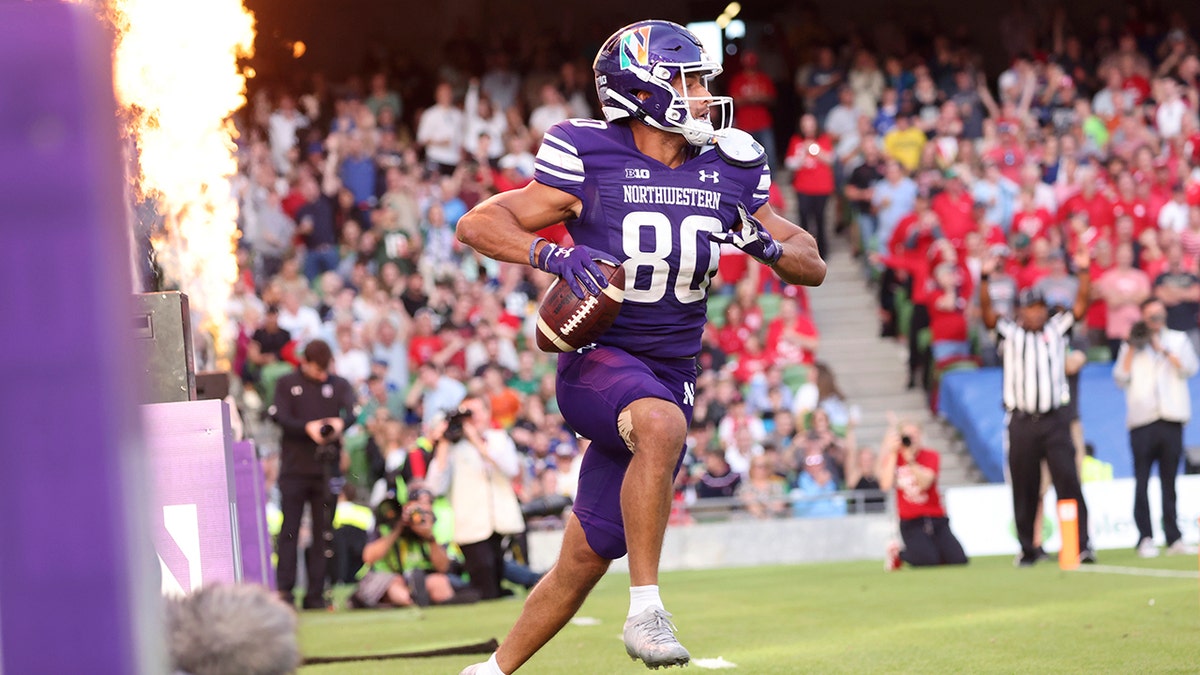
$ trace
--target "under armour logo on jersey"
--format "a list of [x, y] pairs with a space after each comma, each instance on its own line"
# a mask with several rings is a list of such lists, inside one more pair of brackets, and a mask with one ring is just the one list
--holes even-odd
[[707, 182], [710, 178], [714, 184], [719, 182], [719, 172], [715, 171], [707, 172], [703, 170], [699, 170], [699, 179], [702, 183]]
[[684, 388], [684, 398], [683, 403], [690, 406], [694, 405], [695, 393], [695, 384], [690, 382], [685, 382], [683, 386]]

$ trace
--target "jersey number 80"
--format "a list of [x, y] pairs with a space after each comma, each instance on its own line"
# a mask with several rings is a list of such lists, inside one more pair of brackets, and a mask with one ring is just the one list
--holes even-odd
[[[667, 215], [653, 211], [632, 211], [625, 216], [622, 223], [623, 251], [627, 257], [626, 272], [631, 281], [626, 285], [625, 302], [654, 303], [664, 299], [672, 272], [670, 263], [673, 252], [673, 226]], [[687, 216], [680, 222], [678, 260], [673, 289], [676, 300], [682, 304], [696, 303], [705, 299], [711, 277], [717, 268], [719, 260], [719, 246], [707, 239], [707, 233], [722, 231], [721, 220], [711, 216], [694, 214]], [[642, 232], [646, 229], [652, 230], [651, 241], [644, 241]], [[650, 269], [649, 285], [645, 283], [644, 269]]]

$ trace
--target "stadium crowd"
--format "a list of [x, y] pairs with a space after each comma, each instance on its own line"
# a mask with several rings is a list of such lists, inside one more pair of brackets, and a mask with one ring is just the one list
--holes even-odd
[[[753, 133], [773, 155], [772, 201], [813, 232], [825, 252], [835, 231], [847, 237], [879, 292], [882, 337], [908, 340], [912, 386], [933, 386], [939, 373], [958, 364], [994, 363], [995, 351], [980, 326], [974, 290], [984, 258], [1001, 257], [1003, 271], [990, 277], [996, 311], [1009, 314], [1020, 290], [1037, 286], [1050, 302], [1069, 306], [1076, 285], [1068, 261], [1080, 246], [1091, 250], [1095, 296], [1080, 347], [1097, 359], [1113, 354], [1139, 315], [1139, 303], [1153, 294], [1167, 305], [1167, 323], [1200, 343], [1200, 122], [1200, 60], [1193, 34], [1178, 15], [1152, 16], [1131, 5], [1127, 15], [1074, 26], [1060, 10], [1040, 20], [1015, 10], [999, 28], [1010, 64], [990, 82], [972, 45], [947, 33], [908, 32], [891, 24], [877, 35], [825, 31], [815, 22], [747, 41], [714, 84], [734, 97], [737, 125]], [[250, 411], [269, 405], [276, 379], [291, 370], [305, 344], [320, 337], [333, 347], [335, 372], [356, 388], [362, 412], [345, 434], [346, 477], [376, 504], [389, 492], [423, 481], [446, 417], [469, 395], [486, 400], [493, 428], [507, 432], [521, 461], [513, 489], [535, 523], [557, 523], [555, 505], [571, 497], [583, 446], [558, 414], [554, 393], [554, 358], [531, 344], [537, 303], [552, 278], [530, 267], [500, 264], [478, 256], [455, 239], [456, 220], [485, 197], [529, 183], [542, 132], [564, 118], [598, 116], [589, 64], [541, 48], [526, 53], [483, 42], [456, 46], [437, 74], [421, 72], [401, 57], [380, 62], [336, 85], [314, 72], [297, 83], [256, 87], [240, 124], [241, 269], [233, 305], [239, 328], [234, 370], [246, 384]], [[845, 488], [879, 489], [874, 452], [855, 443], [858, 411], [838, 390], [834, 373], [820, 360], [819, 333], [801, 288], [783, 287], [730, 248], [710, 288], [710, 326], [706, 328], [687, 461], [677, 483], [682, 523], [693, 500], [727, 496], [752, 517], [841, 515], [848, 511]], [[779, 122], [781, 91], [793, 88], [800, 103], [793, 138], [776, 144]], [[568, 236], [561, 226], [543, 235], [559, 243]]]

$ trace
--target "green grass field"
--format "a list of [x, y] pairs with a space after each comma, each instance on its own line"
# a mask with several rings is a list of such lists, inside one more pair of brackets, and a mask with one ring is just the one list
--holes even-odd
[[[1101, 551], [1097, 572], [1063, 572], [1052, 562], [1029, 569], [1014, 569], [1010, 557], [981, 558], [964, 567], [884, 572], [879, 561], [669, 573], [661, 578], [664, 600], [693, 659], [723, 657], [745, 673], [1200, 673], [1200, 587], [1195, 556], [1140, 560], [1130, 551]], [[520, 609], [520, 599], [458, 607], [303, 614], [300, 643], [307, 657], [412, 651], [503, 638]], [[627, 575], [606, 575], [577, 616], [599, 619], [596, 625], [569, 625], [520, 673], [638, 673], [647, 671], [627, 658], [619, 636], [628, 604]], [[455, 675], [464, 665], [483, 659], [470, 656], [359, 662], [305, 667], [302, 674], [366, 673]], [[1103, 570], [1109, 566], [1178, 572], [1172, 577], [1136, 576]]]

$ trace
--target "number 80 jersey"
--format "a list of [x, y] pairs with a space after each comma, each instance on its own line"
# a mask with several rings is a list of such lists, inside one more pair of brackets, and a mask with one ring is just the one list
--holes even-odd
[[737, 203], [742, 202], [752, 214], [767, 201], [771, 174], [762, 148], [747, 133], [731, 128], [721, 140], [673, 169], [639, 151], [627, 124], [575, 118], [556, 125], [547, 132], [536, 156], [535, 180], [575, 196], [583, 203], [580, 217], [566, 224], [574, 242], [604, 253], [625, 266], [626, 284], [624, 304], [613, 325], [597, 342], [617, 346], [629, 352], [657, 358], [691, 357], [699, 353], [706, 316], [708, 286], [719, 265], [720, 247], [709, 240], [708, 234], [729, 229], [738, 220]]

